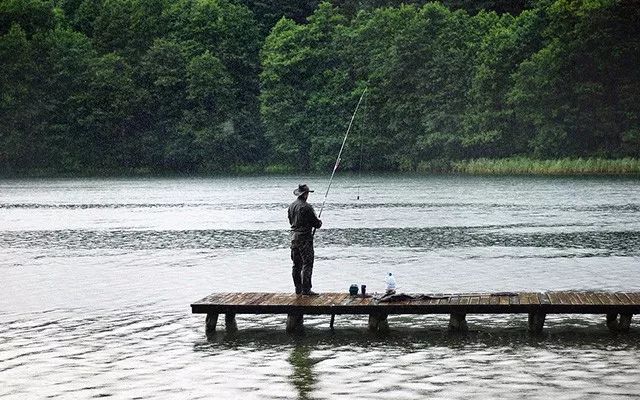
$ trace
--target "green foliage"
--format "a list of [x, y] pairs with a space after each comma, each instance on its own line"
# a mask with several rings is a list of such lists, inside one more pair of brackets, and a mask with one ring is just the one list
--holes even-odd
[[55, 12], [52, 0], [4, 0], [0, 2], [0, 35], [6, 34], [14, 24], [19, 25], [29, 37], [35, 33], [50, 30], [55, 26]]
[[[372, 9], [357, 2], [336, 2], [338, 9], [323, 2], [304, 25], [281, 19], [267, 39], [262, 54], [262, 116], [275, 156], [273, 160], [302, 170], [330, 168], [356, 100], [363, 87], [369, 87], [366, 109], [356, 118], [356, 143], [361, 142], [368, 156], [360, 167], [357, 149], [348, 149], [342, 163], [343, 168], [394, 170], [431, 169], [447, 160], [487, 157], [499, 158], [528, 154], [537, 157], [618, 157], [638, 154], [640, 45], [634, 38], [640, 37], [640, 9], [627, 0], [570, 1], [548, 0], [515, 16], [479, 10], [454, 11], [438, 3]], [[356, 3], [365, 9], [349, 20], [341, 16], [342, 9]], [[495, 4], [485, 8], [501, 11]]]
[[[265, 165], [268, 172], [331, 170], [355, 105], [364, 89], [368, 89], [340, 164], [342, 169], [428, 171], [483, 169], [493, 159], [505, 159], [490, 168], [528, 165], [531, 159], [560, 158], [560, 165], [544, 164], [524, 170], [570, 170], [625, 171], [631, 160], [613, 168], [602, 159], [630, 157], [635, 160], [640, 151], [640, 8], [633, 0], [446, 0], [442, 2], [374, 0], [288, 1], [263, 0], [0, 0], [0, 167], [4, 172], [38, 170], [65, 172], [105, 170], [207, 172], [250, 172]], [[482, 163], [457, 163], [466, 159], [483, 159]]]
[[60, 0], [56, 2], [37, 0], [7, 0], [0, 3], [0, 86], [1, 91], [0, 116], [4, 123], [0, 131], [0, 163], [6, 171], [41, 170], [61, 172], [77, 172], [85, 170], [147, 170], [169, 169], [183, 171], [232, 170], [236, 164], [246, 164], [261, 161], [266, 153], [258, 109], [258, 79], [260, 38], [254, 17], [246, 7], [224, 0], [183, 0], [175, 2], [160, 0]]
[[450, 169], [455, 172], [471, 174], [488, 175], [636, 175], [640, 174], [640, 160], [633, 158], [625, 158], [613, 160], [594, 158], [580, 158], [574, 159], [568, 158], [545, 160], [517, 157], [518, 158], [492, 159], [478, 159], [454, 162]]

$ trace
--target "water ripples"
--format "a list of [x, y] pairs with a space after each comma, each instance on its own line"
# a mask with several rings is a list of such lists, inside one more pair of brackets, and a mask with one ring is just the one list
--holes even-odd
[[[572, 212], [585, 212], [634, 213], [640, 211], [640, 206], [636, 204], [609, 204], [587, 205], [552, 205], [544, 204], [536, 206], [532, 204], [494, 203], [480, 202], [472, 203], [449, 202], [435, 203], [431, 202], [423, 203], [410, 202], [402, 203], [351, 202], [347, 203], [329, 203], [328, 207], [334, 210], [383, 209], [409, 208], [416, 209], [456, 209], [469, 208], [489, 210], [502, 210], [531, 211], [538, 209]], [[260, 202], [252, 203], [234, 202], [230, 203], [216, 202], [168, 203], [153, 203], [149, 202], [133, 203], [0, 203], [0, 209], [16, 209], [35, 210], [39, 209], [66, 210], [113, 209], [158, 209], [165, 208], [169, 209], [192, 208], [226, 210], [281, 210], [288, 208], [288, 203], [266, 203]]]
[[[283, 333], [284, 317], [238, 316], [241, 332], [232, 336], [220, 332], [212, 342], [204, 342], [201, 316], [150, 309], [146, 306], [128, 310], [110, 309], [91, 311], [80, 309], [60, 309], [28, 314], [0, 314], [4, 322], [0, 328], [0, 337], [12, 336], [12, 343], [0, 342], [0, 373], [5, 382], [0, 391], [2, 398], [76, 398], [80, 397], [153, 398], [184, 396], [191, 398], [234, 397], [271, 399], [286, 398], [331, 398], [363, 395], [375, 398], [446, 398], [493, 397], [499, 393], [502, 398], [566, 396], [569, 392], [577, 398], [604, 396], [634, 397], [640, 387], [637, 377], [640, 332], [634, 331], [613, 341], [600, 318], [586, 316], [574, 324], [558, 316], [550, 317], [545, 337], [530, 337], [525, 332], [525, 317], [471, 317], [469, 334], [463, 336], [447, 333], [445, 317], [421, 316], [390, 317], [391, 333], [385, 337], [367, 333], [365, 318], [338, 317], [336, 331], [332, 335], [328, 330], [326, 317], [311, 317], [306, 320], [307, 334], [300, 337], [292, 337]], [[172, 378], [159, 380], [158, 375]]]
[[[541, 338], [527, 335], [527, 315], [468, 315], [470, 333], [456, 336], [447, 332], [447, 316], [390, 316], [391, 334], [384, 336], [368, 333], [366, 316], [337, 316], [333, 334], [328, 328], [329, 316], [305, 316], [306, 335], [293, 337], [284, 333], [285, 315], [238, 316], [239, 333], [230, 336], [222, 331], [211, 341], [205, 340], [203, 315], [191, 315], [188, 304], [214, 291], [291, 291], [286, 210], [293, 188], [303, 179], [318, 188], [318, 178], [294, 176], [199, 179], [0, 180], [0, 273], [0, 399], [66, 399], [110, 397], [120, 399], [329, 399], [350, 397], [379, 399], [560, 398], [631, 398], [640, 393], [640, 332], [635, 317], [628, 335], [611, 335], [601, 315], [549, 315]], [[383, 274], [392, 269], [403, 292], [438, 292], [595, 289], [606, 290], [639, 290], [640, 192], [637, 179], [588, 179], [371, 176], [363, 178], [363, 201], [355, 201], [346, 181], [337, 179], [327, 208], [325, 226], [317, 233], [314, 291], [345, 291], [351, 283], [366, 283], [370, 292], [383, 290]]]
[[[400, 247], [430, 249], [481, 247], [502, 247], [564, 249], [571, 255], [581, 257], [592, 255], [640, 256], [640, 231], [601, 231], [509, 233], [501, 233], [515, 226], [490, 226], [484, 227], [394, 228], [332, 229], [317, 231], [316, 246], [373, 247]], [[40, 230], [0, 232], [0, 248], [31, 248], [80, 250], [101, 249], [141, 250], [156, 249], [213, 249], [217, 248], [256, 249], [288, 248], [289, 235], [286, 230], [198, 230], [168, 231], [146, 230], [142, 231], [122, 230]], [[550, 252], [553, 257], [558, 255]]]

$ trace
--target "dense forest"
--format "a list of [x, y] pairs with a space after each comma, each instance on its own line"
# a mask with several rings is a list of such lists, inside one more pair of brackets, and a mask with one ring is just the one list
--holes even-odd
[[118, 171], [203, 173], [237, 171], [311, 171], [331, 168], [360, 93], [368, 88], [343, 160], [345, 169], [408, 171], [435, 169], [453, 161], [483, 158], [528, 157], [541, 159], [589, 157], [607, 158], [638, 157], [640, 150], [640, 0], [450, 0], [442, 2], [375, 0], [261, 0], [0, 0], [0, 173], [43, 171], [59, 173]]

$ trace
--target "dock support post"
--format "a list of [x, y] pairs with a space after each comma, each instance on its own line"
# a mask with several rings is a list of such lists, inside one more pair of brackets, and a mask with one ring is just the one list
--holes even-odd
[[466, 332], [468, 329], [466, 318], [466, 314], [462, 313], [453, 313], [450, 315], [449, 326], [449, 331], [454, 332]]
[[216, 331], [216, 327], [218, 318], [218, 314], [214, 313], [207, 313], [205, 321], [205, 332], [207, 339], [212, 339], [215, 335]]
[[627, 332], [629, 331], [632, 317], [632, 314], [621, 314], [619, 318], [618, 329], [621, 332]]
[[387, 318], [387, 314], [369, 314], [369, 320], [368, 324], [370, 332], [380, 332], [384, 333], [389, 331], [389, 327]]
[[530, 333], [537, 334], [541, 334], [543, 330], [546, 314], [540, 311], [537, 311], [529, 313], [528, 318], [528, 328]]
[[332, 331], [334, 331], [334, 324], [335, 318], [335, 314], [331, 314], [330, 325], [331, 332]]
[[225, 316], [225, 329], [227, 333], [235, 333], [237, 330], [237, 325], [235, 316], [237, 316], [233, 313], [226, 313]]
[[618, 314], [616, 313], [606, 314], [606, 324], [608, 329], [612, 332], [618, 332]]
[[286, 333], [299, 333], [303, 332], [304, 328], [303, 321], [304, 319], [303, 314], [287, 314]]
[[607, 326], [611, 332], [628, 332], [630, 328], [631, 319], [633, 314], [622, 314], [618, 315], [616, 312], [611, 314], [607, 314], [606, 318], [606, 322]]

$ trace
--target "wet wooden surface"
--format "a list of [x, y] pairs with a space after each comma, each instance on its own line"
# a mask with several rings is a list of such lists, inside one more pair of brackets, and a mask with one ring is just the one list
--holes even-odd
[[575, 313], [592, 314], [607, 313], [640, 314], [640, 292], [555, 291], [551, 292], [487, 293], [460, 293], [456, 294], [436, 293], [427, 293], [430, 299], [411, 300], [392, 302], [380, 302], [374, 297], [351, 296], [347, 293], [323, 293], [318, 296], [303, 296], [287, 293], [262, 293], [258, 292], [232, 293], [214, 293], [190, 305], [193, 313], [281, 314], [290, 313], [317, 314], [370, 314], [374, 313], [393, 314], [480, 313], [527, 313], [537, 311], [548, 313]]

